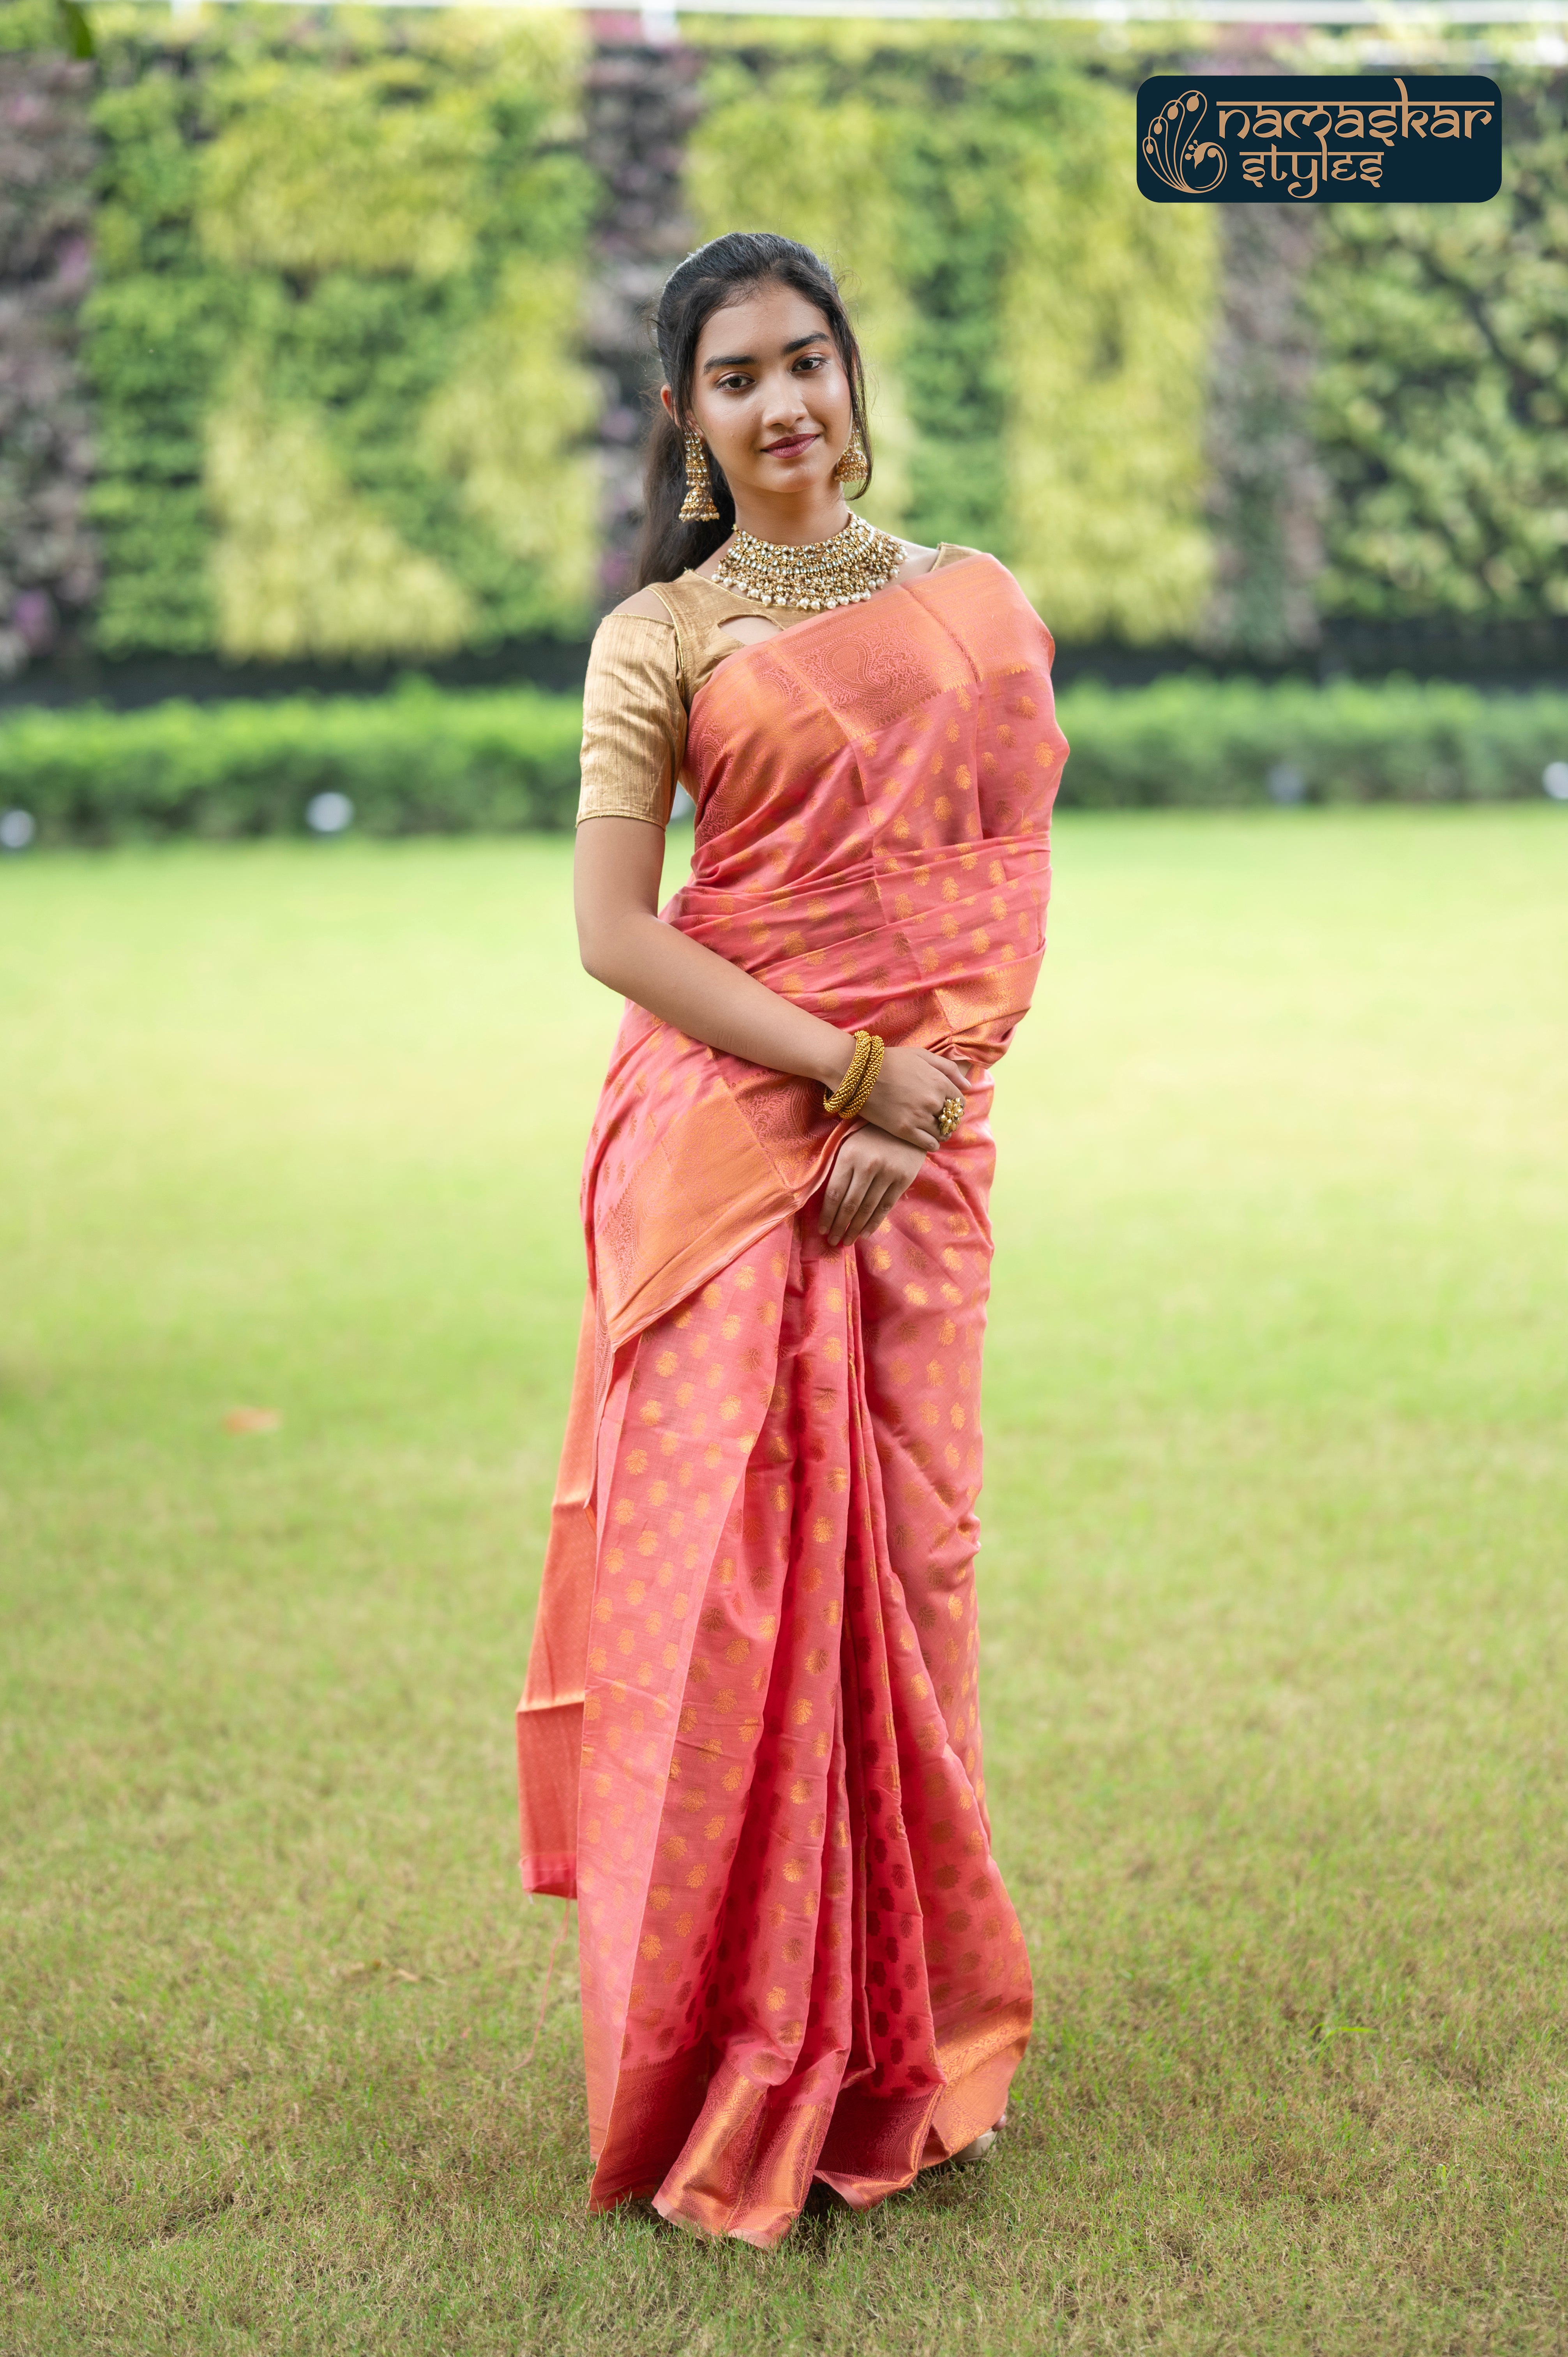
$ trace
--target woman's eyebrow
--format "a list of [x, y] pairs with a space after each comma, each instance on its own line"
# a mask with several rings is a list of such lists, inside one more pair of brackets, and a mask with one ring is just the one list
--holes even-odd
[[[704, 372], [713, 370], [741, 366], [752, 366], [756, 364], [755, 355], [738, 354], [712, 358], [703, 364]], [[789, 357], [812, 344], [826, 340], [826, 330], [818, 330], [787, 343], [782, 349], [782, 356]]]

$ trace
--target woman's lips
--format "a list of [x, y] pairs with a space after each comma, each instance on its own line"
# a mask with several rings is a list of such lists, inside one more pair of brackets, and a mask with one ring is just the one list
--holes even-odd
[[812, 445], [821, 436], [813, 432], [781, 440], [770, 446], [765, 446], [763, 455], [785, 457], [798, 455]]

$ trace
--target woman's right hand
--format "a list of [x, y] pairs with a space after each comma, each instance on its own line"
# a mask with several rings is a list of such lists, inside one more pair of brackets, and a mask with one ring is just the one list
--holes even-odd
[[968, 1071], [950, 1058], [916, 1048], [889, 1046], [886, 1049], [876, 1083], [863, 1111], [865, 1119], [887, 1134], [928, 1151], [938, 1149], [943, 1142], [936, 1119], [945, 1100], [955, 1096], [962, 1103], [970, 1082]]
[[854, 1243], [879, 1226], [925, 1167], [922, 1151], [865, 1123], [852, 1130], [841, 1142], [824, 1190], [819, 1225], [830, 1247]]

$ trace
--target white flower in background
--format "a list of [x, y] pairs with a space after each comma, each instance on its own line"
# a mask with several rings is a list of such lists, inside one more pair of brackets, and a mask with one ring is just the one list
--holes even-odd
[[20, 808], [12, 808], [0, 814], [0, 850], [12, 854], [23, 852], [33, 843], [37, 831], [36, 822], [31, 813]]

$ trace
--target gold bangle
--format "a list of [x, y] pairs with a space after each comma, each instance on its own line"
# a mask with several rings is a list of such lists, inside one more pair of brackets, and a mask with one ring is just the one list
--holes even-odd
[[840, 1107], [840, 1119], [849, 1120], [856, 1118], [862, 1114], [877, 1082], [885, 1053], [885, 1044], [877, 1035], [871, 1035], [871, 1048], [865, 1070], [857, 1088], [848, 1103]]
[[854, 1035], [854, 1046], [850, 1064], [843, 1079], [836, 1089], [824, 1094], [824, 1111], [842, 1118], [845, 1107], [855, 1096], [873, 1050], [874, 1034], [858, 1030]]

